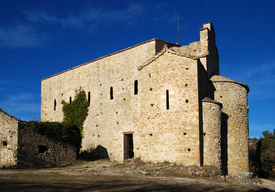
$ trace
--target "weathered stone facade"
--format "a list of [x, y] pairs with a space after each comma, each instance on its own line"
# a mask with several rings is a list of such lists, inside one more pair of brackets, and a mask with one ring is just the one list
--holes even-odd
[[65, 144], [59, 140], [45, 137], [33, 131], [28, 127], [26, 122], [20, 121], [4, 112], [5, 111], [0, 110], [0, 140], [1, 144], [0, 149], [0, 167], [6, 167], [25, 168], [37, 166], [41, 166], [56, 165], [62, 163], [68, 162], [72, 162], [76, 160], [76, 148], [68, 144]]
[[18, 120], [14, 117], [9, 115], [2, 110], [0, 108], [0, 140], [1, 144], [0, 149], [0, 168], [2, 165], [9, 166], [15, 166], [16, 164], [17, 159], [16, 155], [18, 144]]
[[61, 101], [64, 100], [68, 102], [74, 99], [75, 91], [81, 87], [86, 93], [90, 103], [89, 114], [84, 124], [82, 147], [82, 151], [90, 152], [99, 147], [104, 150], [111, 160], [118, 161], [133, 157], [139, 157], [146, 162], [172, 162], [185, 165], [210, 165], [222, 168], [225, 173], [243, 172], [248, 171], [248, 127], [247, 110], [247, 100], [248, 86], [235, 81], [219, 81], [215, 78], [219, 77], [219, 57], [215, 42], [215, 32], [211, 23], [206, 23], [200, 31], [200, 41], [181, 47], [176, 44], [154, 39], [70, 69], [42, 80], [41, 107], [41, 121], [62, 121], [63, 117]]

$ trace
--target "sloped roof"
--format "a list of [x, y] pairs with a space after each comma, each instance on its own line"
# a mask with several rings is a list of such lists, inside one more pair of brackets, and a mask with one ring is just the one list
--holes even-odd
[[209, 79], [213, 82], [226, 82], [235, 83], [240, 85], [246, 88], [249, 93], [249, 87], [247, 85], [237, 81], [235, 81], [229, 78], [222, 76], [218, 75], [214, 75]]
[[114, 55], [131, 49], [147, 43], [154, 41], [160, 41], [170, 45], [171, 46], [177, 46], [175, 45], [177, 44], [173, 43], [159, 39], [155, 38], [154, 37], [153, 39], [146, 41], [130, 47], [126, 48], [110, 54], [108, 55], [103, 56], [91, 61], [81, 64], [66, 70], [53, 75], [45, 78], [40, 81], [42, 81], [58, 75], [64, 73], [68, 71], [73, 70], [80, 67], [94, 62], [108, 57]]
[[222, 108], [222, 103], [216, 101], [208, 97], [204, 97], [206, 98], [202, 99], [202, 102], [207, 102], [216, 104], [221, 106]]
[[196, 60], [202, 57], [206, 57], [207, 55], [208, 54], [195, 55], [188, 53], [180, 51], [179, 52], [180, 48], [181, 47], [171, 47], [169, 48], [165, 45], [164, 47], [159, 53], [152, 57], [147, 61], [143, 64], [138, 67], [138, 70], [142, 70], [145, 66], [147, 66], [152, 63], [152, 62], [156, 60], [166, 52], [169, 53], [179, 56], [189, 58], [195, 60]]

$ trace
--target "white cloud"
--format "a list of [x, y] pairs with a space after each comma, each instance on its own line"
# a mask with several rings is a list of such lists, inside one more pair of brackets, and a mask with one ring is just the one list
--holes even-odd
[[19, 93], [16, 95], [8, 95], [8, 99], [12, 101], [28, 100], [30, 100], [34, 99], [34, 95], [27, 93], [21, 93], [23, 92]]
[[[20, 47], [24, 48], [35, 47], [41, 47], [51, 35], [51, 34], [60, 32], [59, 28], [64, 29], [73, 29], [90, 32], [93, 32], [99, 28], [112, 25], [119, 24], [134, 27], [140, 27], [142, 23], [149, 22], [157, 23], [161, 21], [162, 23], [172, 21], [171, 18], [173, 18], [173, 22], [176, 22], [176, 15], [168, 15], [166, 9], [167, 11], [168, 3], [160, 3], [156, 4], [133, 2], [127, 2], [126, 7], [120, 8], [113, 8], [89, 4], [84, 7], [81, 11], [77, 12], [63, 13], [61, 14], [49, 11], [49, 9], [34, 7], [24, 7], [19, 10], [25, 15], [21, 19], [20, 17], [21, 23], [12, 22], [6, 26], [0, 26], [0, 47]], [[54, 26], [56, 30], [52, 30]]]
[[249, 130], [254, 131], [264, 131], [268, 130], [271, 131], [269, 130], [273, 131], [275, 129], [275, 125], [268, 124], [260, 125], [255, 124], [251, 123], [249, 125]]
[[12, 80], [6, 79], [2, 79], [4, 80], [0, 80], [0, 90], [2, 85], [4, 90], [4, 91], [1, 92], [0, 97], [0, 108], [2, 109], [10, 115], [20, 119], [27, 120], [26, 118], [33, 117], [39, 118], [40, 114], [40, 95], [34, 94], [30, 92], [26, 91], [20, 91], [31, 85], [29, 85], [25, 84], [21, 82], [19, 82]]
[[[228, 77], [233, 79], [234, 80], [244, 83], [248, 85], [250, 89], [249, 96], [249, 101], [259, 101], [264, 100], [271, 99], [275, 98], [275, 75], [274, 77], [275, 69], [275, 61], [270, 61], [272, 62], [267, 62], [260, 64], [261, 63], [255, 64], [251, 64], [251, 67], [245, 68], [238, 68], [239, 70], [227, 68], [224, 70]], [[246, 65], [242, 65], [241, 62], [239, 66], [248, 66]], [[223, 65], [224, 67], [227, 65]]]
[[90, 27], [94, 25], [100, 24], [104, 25], [105, 24], [111, 24], [119, 22], [122, 23], [126, 22], [128, 24], [132, 24], [132, 20], [135, 18], [141, 17], [145, 12], [146, 9], [144, 5], [136, 3], [130, 3], [126, 9], [105, 9], [98, 7], [87, 6], [88, 8], [78, 13], [68, 14], [62, 17], [45, 11], [37, 10], [26, 10], [22, 11], [30, 22], [38, 22], [42, 23], [44, 22], [50, 24], [58, 25], [64, 27], [68, 27], [80, 29], [84, 27]]
[[175, 14], [169, 16], [166, 11], [168, 4], [166, 3], [159, 3], [155, 5], [150, 5], [150, 3], [144, 4], [146, 3], [129, 2], [127, 7], [120, 9], [111, 9], [109, 8], [89, 5], [84, 9], [80, 12], [71, 13], [67, 13], [67, 15], [58, 15], [45, 10], [31, 9], [20, 10], [24, 13], [27, 20], [34, 23], [46, 23], [52, 25], [60, 26], [64, 28], [87, 29], [85, 30], [92, 31], [99, 26], [106, 26], [115, 24], [119, 23], [124, 24], [130, 26], [139, 26], [139, 24], [148, 20], [154, 21], [158, 21], [161, 16], [161, 22], [169, 22], [173, 16], [174, 22], [176, 22], [176, 18]]
[[30, 26], [22, 24], [13, 24], [15, 25], [5, 26], [0, 26], [0, 47], [22, 47], [26, 48], [31, 47], [37, 47], [41, 46], [41, 43], [46, 39], [46, 35], [45, 33], [41, 34], [38, 33], [36, 29]]
[[32, 117], [32, 119], [39, 119], [40, 115], [40, 100], [33, 95], [32, 94], [24, 93], [20, 93], [16, 95], [8, 95], [8, 97], [1, 98], [0, 103], [0, 107], [6, 112], [10, 115], [23, 120], [31, 120], [28, 118]]
[[12, 114], [15, 114], [14, 116], [17, 117], [16, 115], [16, 113], [24, 112], [39, 113], [40, 111], [40, 105], [39, 103], [25, 102], [21, 102], [11, 101], [9, 102], [5, 102], [1, 104], [0, 105], [3, 109], [5, 111]]
[[275, 129], [275, 125], [273, 124], [266, 124], [260, 125], [252, 123], [250, 123], [249, 126], [249, 137], [252, 138], [257, 137], [255, 138], [263, 137], [262, 132], [267, 130], [271, 133], [273, 133], [274, 129]]

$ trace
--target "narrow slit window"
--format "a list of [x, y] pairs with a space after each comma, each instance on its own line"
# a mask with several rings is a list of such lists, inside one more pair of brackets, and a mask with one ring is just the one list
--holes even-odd
[[56, 99], [54, 99], [54, 111], [56, 111]]
[[90, 92], [88, 92], [88, 101], [90, 105]]
[[110, 98], [112, 101], [113, 97], [113, 87], [110, 87]]
[[70, 100], [69, 101], [71, 105], [72, 102], [72, 98], [70, 96]]
[[139, 81], [135, 80], [134, 85], [134, 94], [137, 95], [138, 93], [138, 82]]
[[166, 90], [166, 109], [169, 110], [169, 90]]

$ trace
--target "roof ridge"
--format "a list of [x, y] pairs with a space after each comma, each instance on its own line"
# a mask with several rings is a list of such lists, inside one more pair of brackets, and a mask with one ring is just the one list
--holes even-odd
[[143, 68], [147, 66], [151, 63], [157, 59], [166, 52], [169, 53], [179, 56], [189, 58], [196, 60], [202, 57], [205, 57], [209, 54], [204, 54], [197, 56], [196, 56], [189, 54], [184, 53], [180, 53], [175, 50], [171, 49], [173, 48], [168, 48], [166, 44], [161, 51], [159, 53], [152, 57], [147, 61], [143, 64], [141, 65], [137, 68], [139, 71], [143, 69]]
[[184, 57], [190, 58], [196, 60], [202, 57], [206, 57], [208, 54], [209, 53], [205, 54], [204, 54], [197, 56], [185, 53], [179, 53], [178, 51], [174, 50], [171, 48], [167, 50], [167, 52], [173, 54]]
[[167, 49], [167, 45], [164, 45], [164, 48], [158, 53], [152, 57], [142, 65], [137, 68], [139, 71], [143, 69], [143, 68], [147, 66], [151, 63], [157, 59], [166, 52], [168, 48]]

